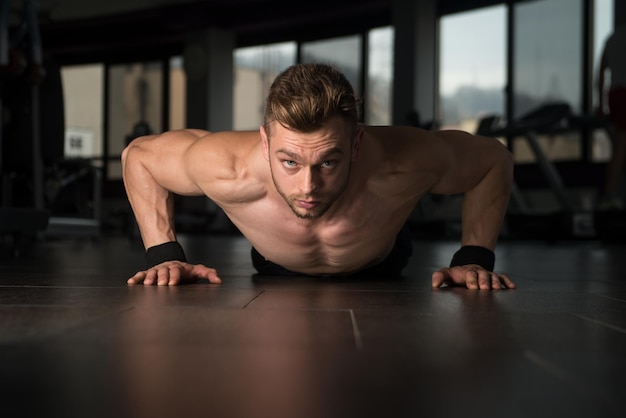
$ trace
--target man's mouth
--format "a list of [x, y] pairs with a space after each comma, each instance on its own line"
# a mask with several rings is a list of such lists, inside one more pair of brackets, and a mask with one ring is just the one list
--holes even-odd
[[305, 209], [312, 209], [319, 205], [319, 201], [307, 200], [299, 200], [299, 199], [295, 201], [295, 202], [298, 207]]

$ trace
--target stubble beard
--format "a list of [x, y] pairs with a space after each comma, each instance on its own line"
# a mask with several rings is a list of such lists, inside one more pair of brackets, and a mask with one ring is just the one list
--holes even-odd
[[[321, 218], [330, 208], [338, 198], [346, 189], [349, 182], [351, 167], [350, 167], [344, 183], [340, 189], [334, 194], [326, 198], [323, 196], [316, 195], [302, 196], [288, 196], [279, 186], [274, 176], [271, 161], [270, 164], [270, 171], [275, 188], [280, 195], [295, 215], [301, 219], [313, 220]], [[306, 200], [311, 197], [318, 202], [319, 202], [317, 206], [314, 210], [310, 210], [305, 213], [300, 212], [301, 208], [296, 205], [296, 201], [301, 200]]]

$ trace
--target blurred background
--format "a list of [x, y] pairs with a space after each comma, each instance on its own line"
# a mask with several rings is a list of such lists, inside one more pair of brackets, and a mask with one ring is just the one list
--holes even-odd
[[[120, 155], [126, 144], [136, 136], [189, 127], [214, 131], [258, 129], [262, 120], [264, 95], [276, 74], [296, 62], [334, 63], [346, 74], [363, 100], [363, 122], [370, 124], [407, 124], [429, 129], [458, 129], [497, 137], [512, 151], [515, 161], [515, 189], [502, 238], [515, 239], [622, 239], [626, 232], [623, 207], [600, 208], [599, 203], [613, 146], [614, 130], [607, 118], [598, 115], [598, 84], [600, 56], [606, 39], [626, 18], [626, 3], [615, 0], [344, 0], [304, 2], [272, 0], [1, 0], [0, 21], [1, 176], [0, 231], [3, 246], [15, 248], [28, 237], [121, 234], [138, 237], [122, 183]], [[460, 196], [427, 196], [410, 219], [418, 238], [454, 238], [459, 234]], [[219, 209], [206, 198], [177, 197], [176, 221], [179, 232], [237, 233]]]

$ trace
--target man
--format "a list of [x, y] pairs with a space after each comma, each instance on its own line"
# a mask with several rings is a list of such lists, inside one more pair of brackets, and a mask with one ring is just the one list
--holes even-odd
[[[607, 165], [607, 170], [604, 188], [600, 197], [599, 210], [615, 210], [624, 209], [624, 203], [619, 194], [619, 185], [626, 161], [626, 56], [623, 52], [626, 45], [626, 25], [619, 25], [607, 39], [602, 53], [598, 78], [599, 113], [605, 114], [606, 110], [605, 105], [608, 101], [608, 114], [615, 129], [611, 159]], [[610, 87], [606, 89], [606, 70], [610, 70]]]
[[128, 280], [129, 284], [172, 285], [201, 278], [220, 284], [219, 272], [203, 265], [189, 265], [176, 239], [173, 221], [172, 193], [184, 195], [206, 195], [219, 206], [252, 244], [253, 264], [261, 274], [346, 275], [399, 274], [411, 255], [410, 240], [403, 228], [416, 203], [427, 193], [451, 194], [464, 193], [462, 247], [456, 254], [451, 265], [432, 273], [432, 287], [448, 284], [463, 285], [473, 289], [514, 288], [514, 284], [507, 276], [493, 273], [494, 250], [510, 195], [513, 167], [510, 153], [497, 140], [455, 131], [430, 132], [410, 127], [375, 127], [358, 125], [358, 101], [349, 83], [341, 73], [327, 65], [308, 64], [291, 66], [277, 77], [268, 94], [264, 122], [259, 131], [210, 133], [198, 130], [186, 130], [138, 138], [125, 149], [122, 157], [125, 186], [141, 232], [148, 266]]

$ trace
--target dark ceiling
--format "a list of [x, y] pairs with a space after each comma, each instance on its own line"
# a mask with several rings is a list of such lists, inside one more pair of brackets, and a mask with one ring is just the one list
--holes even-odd
[[[187, 33], [209, 27], [225, 28], [234, 32], [237, 46], [243, 46], [291, 40], [303, 40], [324, 38], [361, 32], [373, 27], [391, 25], [393, 0], [318, 0], [314, 2], [277, 0], [40, 0], [38, 17], [44, 51], [64, 63], [99, 61], [119, 61], [148, 59], [181, 53]], [[502, 2], [495, 0], [438, 0], [438, 14], [445, 14]], [[13, 0], [12, 22], [19, 21], [24, 0]]]

